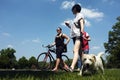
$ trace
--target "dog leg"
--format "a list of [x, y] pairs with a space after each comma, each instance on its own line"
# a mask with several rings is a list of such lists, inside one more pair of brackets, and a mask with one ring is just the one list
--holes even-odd
[[82, 65], [79, 73], [77, 74], [81, 76], [83, 75], [83, 65]]
[[103, 74], [104, 74], [104, 69], [102, 65], [100, 68], [100, 69]]

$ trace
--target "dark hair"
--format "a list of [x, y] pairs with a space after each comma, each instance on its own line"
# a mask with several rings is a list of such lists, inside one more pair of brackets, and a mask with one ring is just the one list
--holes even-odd
[[62, 31], [62, 29], [63, 28], [59, 27], [58, 26], [57, 31], [58, 29]]
[[75, 8], [77, 12], [80, 12], [81, 10], [81, 6], [79, 4], [75, 4], [72, 8], [72, 12]]

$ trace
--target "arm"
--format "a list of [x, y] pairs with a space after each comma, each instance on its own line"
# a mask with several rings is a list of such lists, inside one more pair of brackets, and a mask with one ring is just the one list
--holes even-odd
[[91, 40], [89, 36], [87, 37], [86, 38], [83, 34], [83, 37], [85, 40], [90, 41]]
[[54, 42], [49, 46], [55, 46], [55, 42]]
[[91, 40], [89, 34], [87, 32], [83, 32], [85, 33], [83, 36], [84, 39], [88, 41], [90, 41]]
[[84, 19], [82, 17], [79, 21], [81, 29], [80, 32], [83, 33], [84, 31]]
[[91, 38], [89, 37], [86, 39], [89, 41], [91, 41]]
[[69, 43], [70, 39], [66, 34], [63, 34], [63, 36], [66, 40], [65, 45], [67, 45]]

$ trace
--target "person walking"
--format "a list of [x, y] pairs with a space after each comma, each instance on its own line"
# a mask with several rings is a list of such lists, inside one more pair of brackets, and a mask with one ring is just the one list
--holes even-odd
[[71, 24], [69, 22], [65, 22], [66, 26], [68, 26], [71, 30], [71, 37], [73, 40], [74, 45], [73, 52], [74, 54], [71, 66], [70, 65], [70, 70], [72, 73], [77, 62], [79, 55], [79, 51], [81, 46], [82, 36], [83, 32], [84, 34], [84, 16], [80, 13], [81, 11], [81, 6], [79, 4], [75, 4], [72, 8], [73, 15], [75, 15], [75, 17]]
[[[63, 69], [68, 70], [69, 68], [65, 62], [63, 61], [61, 56], [64, 51], [64, 47], [67, 46], [68, 42], [69, 44], [70, 39], [66, 34], [62, 33], [62, 30], [59, 26], [56, 31], [57, 31], [57, 35], [55, 37], [55, 41], [50, 45], [53, 46], [55, 45], [56, 47], [56, 62], [55, 67], [51, 70], [54, 71], [58, 71], [59, 64], [62, 62], [64, 66]], [[66, 42], [63, 41], [66, 39]]]

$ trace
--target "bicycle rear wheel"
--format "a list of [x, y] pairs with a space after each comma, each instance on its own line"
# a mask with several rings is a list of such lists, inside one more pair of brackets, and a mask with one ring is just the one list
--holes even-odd
[[51, 65], [51, 59], [48, 53], [47, 52], [43, 52], [45, 53], [41, 53], [37, 58], [37, 61], [38, 69], [42, 70], [46, 70], [50, 69]]

